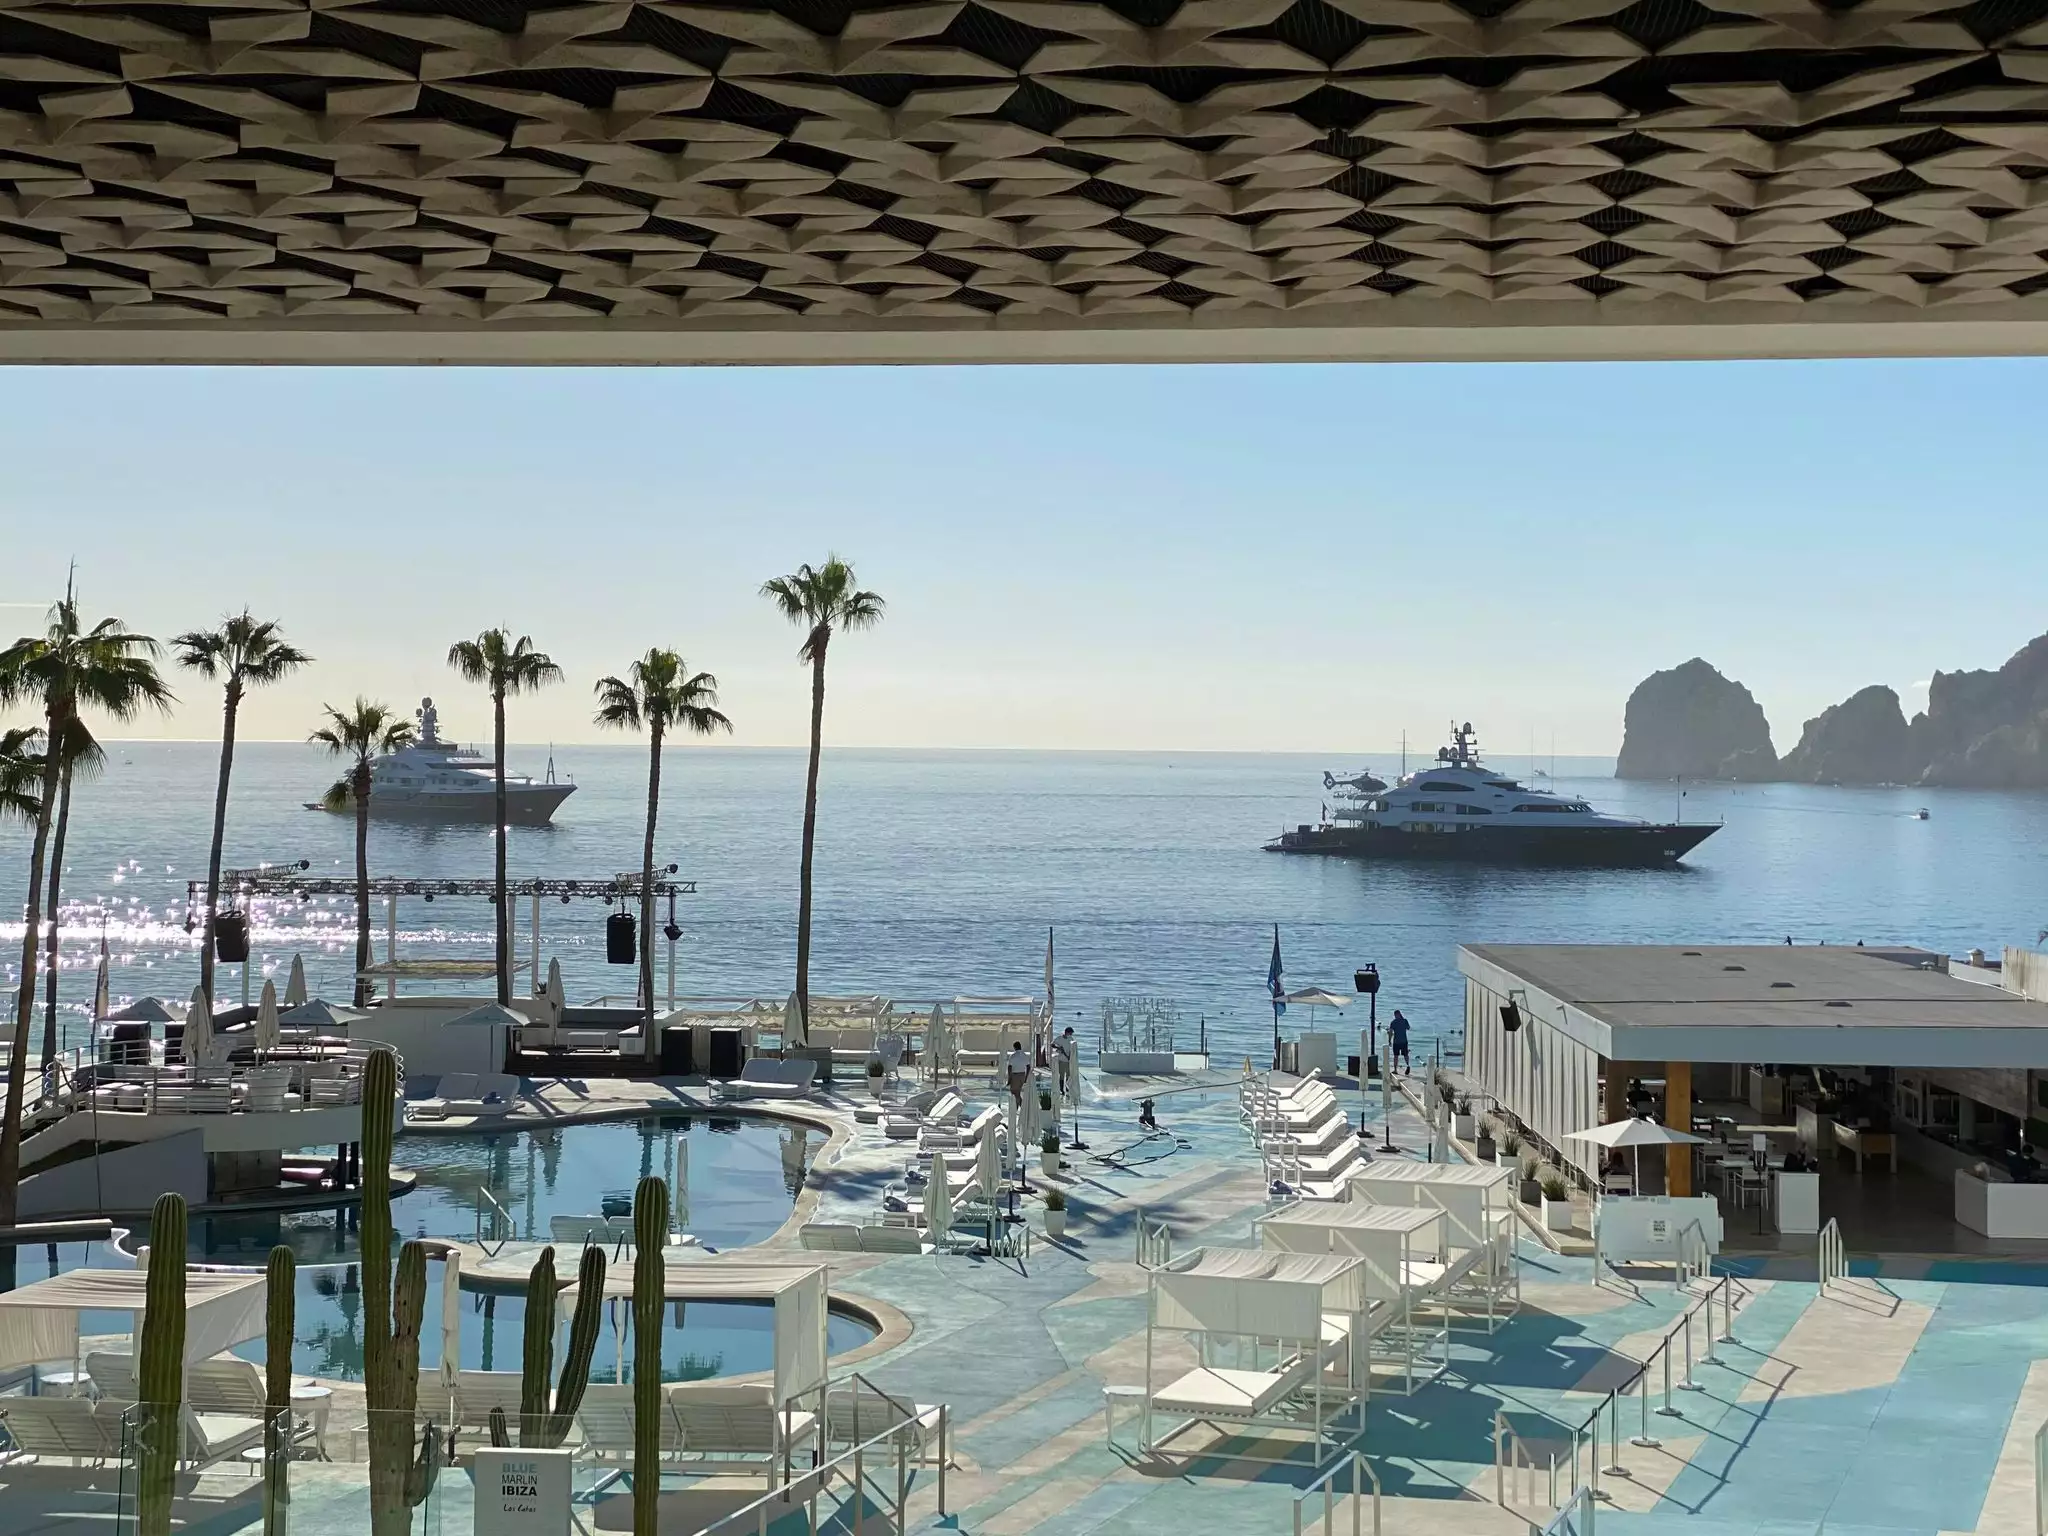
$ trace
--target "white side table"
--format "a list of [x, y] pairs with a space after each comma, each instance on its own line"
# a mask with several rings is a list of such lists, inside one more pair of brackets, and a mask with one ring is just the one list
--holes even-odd
[[36, 1371], [35, 1380], [38, 1395], [53, 1397], [77, 1397], [86, 1395], [90, 1377], [85, 1372], [68, 1369]]
[[1120, 1405], [1126, 1408], [1143, 1408], [1144, 1388], [1133, 1385], [1107, 1384], [1102, 1388], [1103, 1394], [1105, 1422], [1105, 1444], [1114, 1447], [1115, 1414]]
[[331, 1460], [325, 1438], [332, 1402], [333, 1390], [310, 1383], [293, 1386], [290, 1393], [291, 1411], [295, 1417], [304, 1419], [312, 1429], [314, 1447], [320, 1460]]

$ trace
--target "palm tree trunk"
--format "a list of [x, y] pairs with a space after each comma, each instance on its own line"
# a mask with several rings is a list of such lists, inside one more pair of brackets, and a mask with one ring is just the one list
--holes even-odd
[[361, 1007], [367, 1000], [368, 981], [363, 974], [371, 964], [369, 889], [369, 867], [367, 849], [369, 822], [370, 775], [367, 760], [362, 760], [355, 769], [352, 787], [356, 814], [356, 904], [357, 910], [356, 979], [353, 996], [354, 1005]]
[[650, 720], [650, 770], [641, 880], [641, 907], [639, 931], [643, 1029], [643, 1061], [654, 1061], [659, 1054], [654, 1025], [655, 1014], [653, 981], [653, 926], [654, 902], [653, 885], [654, 853], [659, 800], [663, 723], [658, 715]]
[[0, 1123], [0, 1226], [9, 1227], [16, 1225], [21, 1130], [29, 1039], [33, 1016], [44, 863], [58, 785], [58, 753], [51, 744], [64, 740], [67, 712], [53, 704], [46, 709], [46, 749], [40, 800], [31, 852], [21, 975], [4, 1113]]
[[210, 1005], [214, 996], [215, 960], [215, 934], [221, 866], [223, 857], [225, 823], [236, 734], [240, 687], [238, 681], [231, 678], [224, 692], [222, 748], [219, 762], [209, 863], [201, 961], [201, 984]]
[[800, 866], [800, 898], [795, 987], [798, 1013], [807, 1039], [809, 1024], [809, 964], [813, 910], [813, 858], [825, 693], [825, 658], [822, 647], [814, 658], [809, 762], [807, 771]]
[[73, 783], [73, 764], [67, 761], [62, 765], [58, 807], [50, 843], [47, 877], [45, 961], [45, 1012], [42, 1062], [46, 1070], [58, 1055], [57, 1009], [59, 986], [59, 926], [62, 874]]
[[507, 884], [507, 814], [505, 697], [502, 687], [493, 687], [495, 739], [495, 888], [497, 994], [500, 1005], [510, 1005], [511, 952], [510, 913]]

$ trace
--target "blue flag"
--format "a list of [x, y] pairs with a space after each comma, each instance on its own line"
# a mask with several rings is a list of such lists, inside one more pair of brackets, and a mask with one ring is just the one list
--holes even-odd
[[1285, 991], [1282, 979], [1283, 966], [1278, 928], [1276, 923], [1274, 930], [1273, 950], [1269, 967], [1268, 984], [1276, 1019], [1286, 1012]]

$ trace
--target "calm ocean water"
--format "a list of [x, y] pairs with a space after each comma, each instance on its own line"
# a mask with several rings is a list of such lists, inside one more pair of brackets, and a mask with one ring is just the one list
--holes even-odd
[[[1322, 769], [1356, 764], [1291, 755], [834, 750], [826, 757], [820, 821], [814, 991], [878, 991], [905, 999], [1040, 990], [1047, 926], [1056, 930], [1059, 1013], [1089, 1039], [1105, 995], [1140, 992], [1174, 998], [1223, 1056], [1261, 1055], [1272, 1024], [1263, 988], [1273, 924], [1280, 925], [1288, 986], [1348, 985], [1358, 962], [1377, 961], [1387, 979], [1381, 1008], [1404, 1006], [1422, 1038], [1456, 1026], [1462, 1003], [1454, 952], [1460, 941], [1906, 941], [1951, 950], [2034, 942], [2048, 916], [2048, 796], [1965, 791], [1698, 786], [1685, 794], [1685, 819], [1726, 821], [1684, 869], [1643, 871], [1528, 871], [1361, 864], [1263, 854], [1260, 842], [1319, 811]], [[79, 788], [66, 864], [63, 995], [70, 1034], [81, 1034], [103, 923], [118, 996], [187, 994], [197, 978], [196, 940], [184, 934], [185, 881], [203, 874], [217, 749], [210, 743], [117, 743], [103, 779]], [[803, 756], [800, 751], [681, 748], [668, 753], [659, 852], [699, 884], [680, 904], [679, 992], [781, 996], [791, 984]], [[557, 767], [581, 786], [550, 828], [513, 831], [512, 873], [591, 879], [637, 865], [645, 753], [620, 745], [559, 749]], [[317, 873], [352, 871], [352, 822], [302, 808], [334, 775], [309, 746], [253, 743], [239, 751], [226, 855], [229, 864], [308, 859]], [[254, 935], [262, 971], [279, 974], [303, 951], [316, 992], [346, 998], [352, 916], [344, 900], [262, 906]], [[373, 874], [488, 876], [489, 830], [372, 827]], [[561, 957], [571, 998], [632, 990], [632, 970], [604, 965], [601, 903], [546, 906], [545, 952]], [[401, 950], [489, 956], [487, 902], [402, 903]], [[1558, 788], [1620, 812], [1668, 818], [1677, 804], [1672, 786], [1618, 784], [1593, 760], [1560, 760]], [[28, 839], [0, 832], [0, 910], [19, 910]], [[539, 773], [546, 748], [513, 750], [513, 768]], [[21, 928], [4, 925], [12, 984]], [[1520, 774], [1528, 760], [1508, 754], [1494, 765]], [[1397, 765], [1390, 753], [1366, 759], [1383, 774]], [[226, 968], [219, 989], [232, 997], [239, 978]]]

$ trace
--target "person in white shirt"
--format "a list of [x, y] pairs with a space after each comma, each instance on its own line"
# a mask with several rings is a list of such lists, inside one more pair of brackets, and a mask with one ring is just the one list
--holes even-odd
[[1007, 1076], [1008, 1086], [1013, 1098], [1021, 1104], [1022, 1093], [1032, 1074], [1031, 1057], [1020, 1042], [1014, 1042], [1007, 1064]]
[[1053, 1046], [1056, 1067], [1063, 1096], [1071, 1096], [1073, 1092], [1078, 1045], [1074, 1029], [1069, 1025], [1054, 1041]]

